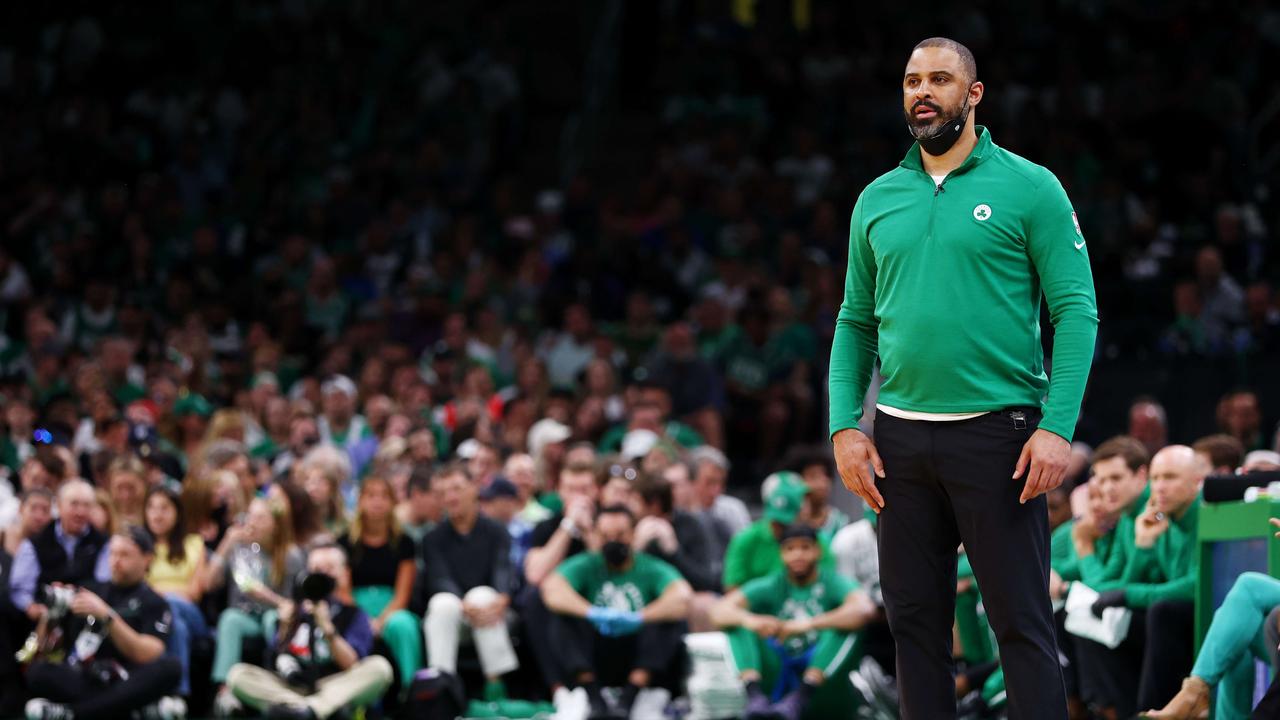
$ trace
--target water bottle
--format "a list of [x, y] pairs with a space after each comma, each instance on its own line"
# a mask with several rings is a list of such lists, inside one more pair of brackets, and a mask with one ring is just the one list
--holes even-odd
[[108, 632], [108, 623], [91, 615], [86, 618], [86, 624], [75, 640], [73, 653], [69, 661], [69, 665], [78, 665], [90, 662], [99, 650]]
[[246, 592], [252, 587], [262, 582], [264, 567], [261, 552], [261, 546], [255, 542], [246, 547], [242, 546], [237, 548], [232, 563], [232, 577], [237, 586], [242, 592]]

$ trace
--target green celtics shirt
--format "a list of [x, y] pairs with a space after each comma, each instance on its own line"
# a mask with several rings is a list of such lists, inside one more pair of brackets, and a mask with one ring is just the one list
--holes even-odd
[[670, 584], [683, 578], [671, 564], [642, 552], [633, 554], [633, 564], [623, 572], [610, 569], [599, 552], [577, 554], [564, 561], [556, 570], [579, 594], [594, 606], [626, 611], [639, 611], [661, 595]]
[[[857, 584], [832, 570], [820, 566], [817, 577], [812, 583], [800, 587], [791, 582], [785, 570], [776, 572], [747, 583], [740, 589], [747, 601], [749, 611], [756, 614], [773, 616], [785, 621], [812, 618], [839, 607], [849, 593], [857, 589]], [[791, 636], [786, 642], [787, 650], [794, 655], [802, 654], [817, 641], [819, 632], [815, 630], [803, 635]]]

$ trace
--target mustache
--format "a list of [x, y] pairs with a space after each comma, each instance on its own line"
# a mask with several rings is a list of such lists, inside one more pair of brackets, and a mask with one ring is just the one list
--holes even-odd
[[928, 101], [922, 100], [914, 104], [911, 109], [911, 113], [915, 113], [919, 108], [923, 107], [928, 108], [939, 114], [942, 112], [941, 108], [937, 105]]

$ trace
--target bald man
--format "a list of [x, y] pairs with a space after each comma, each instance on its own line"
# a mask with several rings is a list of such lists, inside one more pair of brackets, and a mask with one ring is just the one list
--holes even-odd
[[1198, 570], [1196, 546], [1201, 487], [1210, 469], [1204, 458], [1185, 445], [1171, 445], [1160, 450], [1151, 460], [1149, 472], [1151, 495], [1146, 508], [1133, 523], [1133, 542], [1127, 553], [1121, 587], [1103, 592], [1093, 608], [1098, 615], [1107, 607], [1128, 607], [1135, 612], [1126, 642], [1114, 650], [1077, 638], [1082, 673], [1092, 676], [1081, 684], [1093, 689], [1094, 697], [1084, 697], [1091, 704], [1110, 709], [1114, 717], [1129, 717], [1137, 708], [1160, 707], [1178, 692], [1182, 678], [1188, 674], [1193, 663], [1194, 593]]
[[80, 586], [94, 581], [106, 583], [111, 578], [108, 557], [108, 536], [96, 530], [90, 523], [90, 515], [94, 502], [94, 490], [85, 480], [73, 479], [63, 484], [58, 494], [59, 519], [49, 524], [43, 532], [22, 542], [15, 556], [10, 577], [10, 592], [13, 605], [33, 622], [43, 616], [48, 609], [36, 600], [38, 590], [51, 582]]

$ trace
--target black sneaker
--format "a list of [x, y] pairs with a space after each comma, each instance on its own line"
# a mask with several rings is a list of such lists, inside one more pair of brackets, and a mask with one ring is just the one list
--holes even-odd
[[759, 691], [751, 692], [749, 691], [746, 705], [743, 712], [743, 717], [749, 720], [760, 720], [771, 719], [775, 717], [771, 710], [771, 704], [768, 697], [763, 693]]
[[287, 704], [282, 703], [269, 706], [265, 715], [268, 720], [317, 720], [316, 714], [309, 706], [303, 705]]

